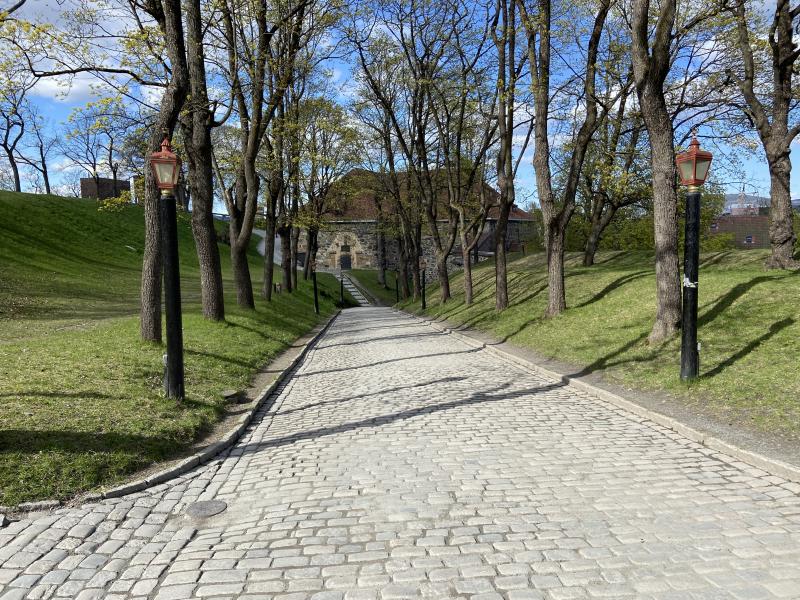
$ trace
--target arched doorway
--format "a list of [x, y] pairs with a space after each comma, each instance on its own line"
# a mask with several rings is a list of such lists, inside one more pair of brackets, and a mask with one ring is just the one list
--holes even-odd
[[352, 259], [350, 251], [350, 244], [342, 244], [340, 247], [339, 257], [340, 255], [339, 264], [339, 268], [343, 270], [350, 270], [352, 267]]

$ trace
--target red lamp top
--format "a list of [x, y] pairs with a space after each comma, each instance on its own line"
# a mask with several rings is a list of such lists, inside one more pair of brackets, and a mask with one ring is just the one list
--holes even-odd
[[687, 186], [691, 188], [696, 188], [703, 185], [708, 175], [713, 156], [711, 152], [705, 151], [700, 149], [700, 144], [694, 133], [688, 151], [677, 155], [676, 160], [681, 185]]
[[151, 154], [150, 159], [151, 166], [158, 188], [164, 192], [168, 192], [174, 189], [177, 183], [181, 164], [179, 157], [173, 152], [168, 138], [166, 136], [161, 144], [161, 150]]

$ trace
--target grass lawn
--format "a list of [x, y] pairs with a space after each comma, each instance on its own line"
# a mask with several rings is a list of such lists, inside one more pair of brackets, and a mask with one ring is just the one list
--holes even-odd
[[[699, 411], [707, 411], [727, 423], [736, 423], [800, 443], [800, 375], [796, 367], [800, 350], [800, 273], [764, 271], [765, 251], [730, 251], [701, 256], [700, 282], [699, 339], [702, 343], [700, 380], [688, 386], [679, 380], [679, 336], [661, 345], [651, 346], [647, 342], [655, 310], [655, 278], [653, 256], [637, 253], [600, 253], [596, 267], [582, 268], [579, 255], [569, 255], [566, 282], [568, 310], [554, 319], [543, 318], [547, 296], [545, 258], [540, 254], [514, 259], [509, 265], [510, 308], [499, 314], [494, 309], [494, 264], [483, 264], [475, 270], [476, 301], [469, 308], [463, 304], [463, 278], [457, 274], [450, 283], [454, 298], [443, 306], [439, 303], [435, 284], [428, 289], [428, 313], [489, 332], [498, 338], [578, 366], [581, 373], [601, 371], [609, 380], [646, 390], [665, 390]], [[419, 303], [405, 302], [405, 308], [420, 313]]]
[[347, 272], [354, 277], [356, 281], [383, 304], [387, 306], [395, 305], [396, 297], [394, 273], [389, 271], [386, 272], [386, 281], [388, 288], [381, 285], [378, 281], [378, 271], [367, 269], [354, 269]]
[[[314, 313], [311, 283], [301, 283], [298, 293], [277, 295], [272, 303], [258, 300], [255, 312], [236, 308], [227, 246], [220, 246], [225, 279], [227, 320], [221, 324], [204, 321], [200, 311], [198, 266], [187, 215], [181, 213], [179, 227], [184, 323], [187, 399], [181, 404], [164, 398], [161, 387], [163, 347], [138, 340], [139, 285], [144, 234], [142, 208], [133, 206], [114, 212], [99, 211], [94, 201], [0, 192], [0, 506], [47, 498], [67, 499], [78, 493], [117, 482], [139, 469], [182, 452], [221, 416], [221, 390], [245, 388], [257, 370], [320, 320]], [[321, 313], [331, 315], [338, 297], [338, 283], [332, 276], [320, 274]], [[250, 263], [256, 289], [260, 289], [262, 259], [253, 251]]]

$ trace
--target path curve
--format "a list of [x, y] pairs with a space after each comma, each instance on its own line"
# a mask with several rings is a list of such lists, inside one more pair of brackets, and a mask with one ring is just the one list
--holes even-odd
[[[218, 459], [168, 483], [126, 497], [58, 511], [40, 519], [15, 523], [0, 531], [0, 598], [151, 599], [216, 598], [348, 599], [397, 598], [547, 599], [588, 598], [686, 599], [800, 598], [800, 500], [798, 486], [726, 457], [574, 389], [542, 378], [387, 308], [345, 310], [255, 419], [238, 444]], [[228, 509], [214, 517], [196, 520], [184, 515], [189, 503], [211, 499], [226, 501]]]

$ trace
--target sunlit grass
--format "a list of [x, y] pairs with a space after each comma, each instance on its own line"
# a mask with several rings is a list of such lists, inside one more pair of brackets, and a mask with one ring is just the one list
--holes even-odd
[[[144, 218], [140, 207], [129, 207], [119, 212], [99, 212], [94, 201], [5, 193], [0, 193], [0, 506], [44, 498], [68, 499], [76, 493], [116, 482], [136, 470], [183, 451], [220, 417], [223, 389], [244, 389], [259, 368], [316, 324], [310, 283], [302, 282], [297, 293], [277, 295], [271, 304], [259, 299], [255, 311], [237, 309], [230, 274], [229, 247], [221, 246], [226, 292], [226, 322], [214, 324], [202, 318], [199, 303], [199, 273], [187, 215], [181, 215], [180, 235], [187, 397], [182, 405], [164, 398], [161, 389], [163, 346], [141, 342], [138, 331], [139, 289]], [[338, 281], [320, 273], [321, 313], [330, 315], [338, 298]], [[261, 258], [253, 252], [250, 263], [256, 289], [260, 289]]]

